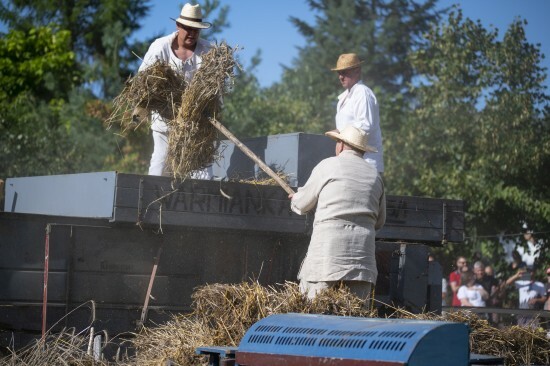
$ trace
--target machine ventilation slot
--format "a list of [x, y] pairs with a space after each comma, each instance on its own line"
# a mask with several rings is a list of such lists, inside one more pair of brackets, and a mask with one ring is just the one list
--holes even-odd
[[279, 345], [290, 346], [314, 346], [317, 339], [318, 338], [306, 337], [289, 337], [284, 336], [280, 337], [277, 337], [275, 344]]
[[252, 334], [249, 339], [248, 342], [251, 343], [255, 343], [268, 344], [272, 343], [274, 336], [270, 335], [262, 335]]
[[372, 341], [369, 346], [369, 349], [383, 350], [388, 351], [402, 351], [406, 344], [406, 342], [390, 340], [375, 340], [377, 341]]
[[255, 331], [260, 332], [270, 332], [274, 333], [279, 332], [279, 331], [284, 328], [282, 326], [266, 325], [259, 325], [255, 330]]
[[309, 328], [301, 327], [288, 327], [284, 329], [282, 333], [299, 334], [300, 334], [321, 335], [326, 333], [328, 331], [324, 329]]
[[384, 331], [379, 334], [379, 337], [398, 338], [411, 338], [417, 333], [414, 331]]
[[319, 347], [326, 347], [349, 348], [363, 348], [367, 341], [367, 340], [356, 339], [334, 338], [322, 338], [319, 343]]
[[379, 332], [375, 331], [356, 331], [336, 330], [332, 330], [326, 335], [337, 336], [345, 336], [366, 337], [370, 337], [374, 336]]

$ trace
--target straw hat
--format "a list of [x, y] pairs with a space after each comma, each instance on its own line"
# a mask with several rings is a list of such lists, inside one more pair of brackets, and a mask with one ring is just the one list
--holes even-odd
[[348, 54], [341, 54], [339, 57], [337, 62], [336, 67], [331, 69], [333, 71], [340, 71], [344, 70], [351, 69], [358, 67], [363, 63], [355, 53], [350, 53]]
[[366, 152], [378, 152], [375, 148], [368, 145], [367, 140], [368, 135], [365, 131], [351, 125], [347, 125], [340, 133], [336, 130], [326, 132], [325, 135], [333, 139], [338, 141], [342, 141], [347, 144], [361, 151]]
[[193, 5], [186, 3], [183, 7], [181, 11], [180, 16], [176, 19], [170, 18], [181, 24], [187, 26], [194, 28], [203, 29], [207, 29], [211, 27], [211, 23], [205, 22], [202, 21], [202, 12], [199, 4]]

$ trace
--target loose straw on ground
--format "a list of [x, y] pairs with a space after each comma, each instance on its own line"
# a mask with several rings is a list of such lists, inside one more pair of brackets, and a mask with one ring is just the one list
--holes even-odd
[[[147, 327], [126, 342], [137, 352], [130, 359], [109, 364], [126, 365], [160, 365], [169, 360], [175, 365], [205, 365], [205, 358], [195, 355], [195, 348], [202, 346], [237, 346], [247, 330], [257, 321], [271, 314], [292, 312], [364, 317], [373, 317], [377, 315], [364, 309], [360, 300], [343, 288], [332, 289], [322, 293], [311, 302], [300, 293], [297, 283], [288, 282], [282, 285], [266, 287], [254, 282], [245, 282], [238, 284], [211, 284], [199, 288], [193, 293], [192, 314], [174, 315], [170, 321], [154, 327]], [[513, 326], [500, 329], [492, 327], [487, 321], [466, 310], [438, 315], [429, 313], [423, 314], [414, 314], [402, 309], [389, 307], [395, 311], [388, 317], [395, 318], [459, 322], [469, 324], [470, 330], [470, 352], [504, 357], [506, 365], [550, 364], [550, 342], [543, 329]], [[40, 342], [0, 360], [0, 364], [13, 365], [48, 364], [104, 364], [93, 360], [85, 351], [88, 337], [77, 336], [68, 330], [56, 335], [49, 335], [44, 343]]]
[[[193, 295], [193, 313], [185, 316], [177, 315], [170, 322], [155, 328], [149, 328], [135, 338], [135, 343], [139, 365], [155, 365], [164, 360], [170, 359], [181, 365], [199, 365], [204, 363], [204, 359], [194, 354], [195, 349], [200, 346], [236, 346], [249, 328], [257, 321], [266, 316], [277, 313], [308, 313], [368, 317], [377, 316], [363, 309], [360, 300], [344, 289], [337, 289], [324, 292], [312, 301], [307, 300], [300, 292], [297, 285], [289, 282], [277, 287], [265, 287], [253, 282], [246, 282], [234, 285], [224, 284], [208, 285], [197, 289]], [[414, 314], [402, 309], [395, 308], [391, 318], [446, 321], [467, 323], [471, 329], [470, 340], [470, 352], [504, 357], [506, 365], [531, 364], [550, 364], [550, 339], [546, 338], [544, 330], [513, 326], [500, 329], [490, 326], [488, 322], [469, 311], [461, 311], [439, 315], [429, 313], [425, 314]]]

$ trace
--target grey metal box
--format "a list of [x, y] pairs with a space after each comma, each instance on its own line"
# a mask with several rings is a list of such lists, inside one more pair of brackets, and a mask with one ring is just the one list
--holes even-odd
[[[323, 159], [334, 156], [334, 141], [324, 135], [300, 133], [291, 133], [251, 138], [242, 140], [243, 144], [253, 151], [256, 155], [276, 172], [280, 171], [285, 173], [288, 177], [289, 185], [294, 187], [303, 186], [309, 177], [313, 168]], [[221, 178], [245, 180], [250, 179], [257, 179], [265, 176], [262, 170], [232, 142], [228, 140], [223, 140], [218, 149], [220, 159], [213, 164], [213, 171], [215, 176]]]
[[4, 211], [17, 213], [40, 214], [60, 216], [96, 218], [111, 218], [113, 214], [113, 207], [117, 174], [114, 170], [109, 172], [99, 172], [75, 174], [28, 177], [10, 178], [6, 179], [6, 193]]

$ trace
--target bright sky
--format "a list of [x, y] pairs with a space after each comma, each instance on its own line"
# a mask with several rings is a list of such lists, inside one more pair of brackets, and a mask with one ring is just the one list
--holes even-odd
[[[255, 73], [263, 87], [280, 80], [283, 65], [291, 66], [291, 62], [297, 55], [297, 48], [304, 45], [305, 41], [295, 28], [289, 21], [289, 16], [295, 16], [313, 25], [314, 18], [304, 0], [221, 0], [221, 4], [230, 6], [229, 17], [230, 26], [217, 40], [226, 40], [231, 47], [237, 45], [244, 48], [238, 55], [245, 67], [258, 48], [262, 53], [262, 61]], [[474, 20], [479, 19], [485, 27], [496, 26], [501, 36], [515, 18], [519, 16], [527, 21], [526, 32], [528, 40], [532, 43], [540, 43], [541, 50], [547, 57], [542, 64], [550, 70], [550, 22], [547, 17], [550, 12], [550, 0], [439, 0], [440, 6], [446, 7], [459, 2], [465, 16]], [[175, 29], [174, 22], [169, 17], [177, 18], [184, 1], [158, 0], [152, 2], [151, 14], [142, 22], [143, 28], [135, 35], [139, 40], [159, 34], [167, 34]], [[550, 83], [547, 77], [546, 85], [550, 87]]]

